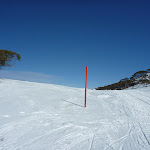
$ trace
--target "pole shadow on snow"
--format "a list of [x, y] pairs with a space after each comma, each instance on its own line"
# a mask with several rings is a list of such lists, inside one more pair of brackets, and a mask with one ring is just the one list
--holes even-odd
[[74, 103], [71, 102], [63, 99], [61, 99], [61, 100], [66, 102], [80, 107], [84, 107], [84, 106]]

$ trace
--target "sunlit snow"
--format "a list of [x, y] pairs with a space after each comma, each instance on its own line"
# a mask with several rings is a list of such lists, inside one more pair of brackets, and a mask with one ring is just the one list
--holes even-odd
[[87, 107], [84, 109], [84, 89], [78, 88], [74, 88], [49, 84], [35, 83], [15, 80], [1, 79], [0, 82], [0, 150], [146, 150], [150, 150], [150, 87], [146, 87], [121, 91], [113, 90], [105, 91], [87, 90]]

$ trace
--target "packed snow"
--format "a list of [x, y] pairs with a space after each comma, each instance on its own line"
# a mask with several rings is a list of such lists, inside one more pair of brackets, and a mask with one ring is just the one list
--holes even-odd
[[80, 88], [75, 88], [49, 84], [35, 83], [25, 81], [21, 81], [5, 79], [1, 79], [0, 82], [0, 150], [150, 150], [150, 87], [145, 87], [141, 88], [117, 91], [118, 90], [99, 91], [87, 89], [87, 107], [84, 109], [84, 89]]

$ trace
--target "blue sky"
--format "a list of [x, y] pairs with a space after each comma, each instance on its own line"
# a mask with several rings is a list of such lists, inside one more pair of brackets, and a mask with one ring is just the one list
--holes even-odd
[[94, 88], [116, 82], [123, 78], [131, 76], [135, 71], [150, 69], [150, 63], [149, 59], [150, 55], [150, 2], [147, 0], [134, 0], [107, 0], [103, 1], [73, 0], [66, 0], [62, 1], [58, 0], [53, 1], [47, 0], [15, 0], [11, 1], [7, 0], [0, 0], [1, 11], [0, 16], [0, 49], [5, 49], [17, 52], [22, 56], [22, 60], [16, 63], [14, 67], [0, 71], [2, 77], [7, 76], [7, 78], [51, 83], [77, 87], [84, 87], [85, 83], [85, 67], [88, 66], [88, 88]]

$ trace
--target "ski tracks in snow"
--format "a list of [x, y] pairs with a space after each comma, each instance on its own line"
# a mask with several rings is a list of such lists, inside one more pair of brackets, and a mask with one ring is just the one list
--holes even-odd
[[[93, 132], [89, 129], [82, 129], [82, 130], [77, 127], [73, 128], [75, 127], [71, 124], [69, 124], [64, 126], [51, 130], [48, 132], [44, 134], [40, 135], [21, 145], [10, 147], [9, 150], [25, 150], [30, 149], [31, 146], [39, 144], [42, 140], [45, 143], [43, 140], [47, 139], [47, 143], [49, 140], [49, 145], [52, 145], [50, 146], [46, 145], [49, 147], [51, 147], [51, 150], [69, 150], [73, 148], [73, 150], [75, 146], [79, 146], [77, 147], [83, 146], [83, 142], [81, 145], [81, 142], [85, 141], [84, 143], [85, 145], [89, 145], [89, 149], [87, 150], [91, 150], [93, 142], [94, 136]], [[67, 129], [68, 131], [68, 133], [66, 135], [65, 132]], [[88, 139], [91, 139], [89, 143], [88, 140]], [[53, 138], [53, 139], [50, 138], [54, 137]], [[72, 130], [72, 134], [71, 132]]]
[[[76, 146], [84, 146], [81, 143], [81, 142], [86, 141], [87, 142], [83, 143], [87, 145], [89, 144], [89, 149], [87, 150], [91, 150], [94, 138], [94, 136], [93, 132], [88, 129], [87, 129], [80, 131], [69, 134], [68, 134], [64, 136], [60, 139], [55, 142], [53, 146], [54, 147], [53, 150], [57, 149], [58, 150], [69, 150], [75, 147]], [[85, 140], [87, 140], [90, 139], [90, 142], [87, 141]]]
[[32, 139], [28, 142], [27, 142], [24, 144], [20, 146], [16, 146], [9, 149], [9, 150], [22, 149], [23, 149], [23, 147], [30, 145], [44, 137], [58, 131], [72, 126], [73, 125], [68, 125], [54, 129], [50, 131], [45, 134], [43, 134], [39, 136], [35, 137], [37, 138]]
[[[132, 126], [132, 131], [130, 136], [130, 140], [127, 142], [130, 143], [130, 148], [128, 149], [133, 149], [139, 150], [144, 149], [149, 150], [150, 148], [150, 142], [148, 138], [150, 135], [150, 134], [148, 131], [147, 133], [149, 136], [147, 136], [145, 132], [145, 130], [149, 131], [150, 126], [145, 126], [148, 124], [150, 124], [149, 121], [149, 116], [150, 109], [149, 104], [150, 106], [150, 101], [149, 97], [144, 95], [139, 92], [137, 94], [137, 91], [132, 91], [132, 93], [131, 95], [131, 91], [120, 91], [122, 92], [118, 92], [120, 99], [121, 100], [120, 105], [122, 105], [122, 110], [123, 110], [125, 115], [127, 116], [129, 124], [133, 125]], [[121, 145], [120, 150], [124, 149], [122, 144], [122, 147]], [[148, 129], [145, 128], [148, 127], [149, 127]], [[125, 138], [124, 136], [123, 138]], [[126, 147], [125, 149], [127, 149]]]
[[[112, 143], [110, 144], [105, 148], [103, 149], [106, 150], [110, 147], [112, 148], [112, 145], [116, 144], [116, 143], [126, 139], [129, 135], [131, 131], [132, 127], [129, 128], [131, 129], [129, 129], [127, 134], [120, 138], [116, 140]], [[120, 146], [123, 147], [123, 145]]]

